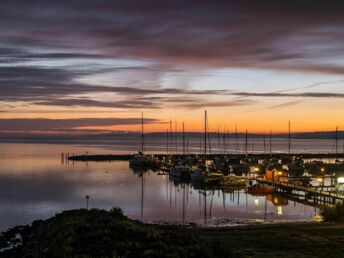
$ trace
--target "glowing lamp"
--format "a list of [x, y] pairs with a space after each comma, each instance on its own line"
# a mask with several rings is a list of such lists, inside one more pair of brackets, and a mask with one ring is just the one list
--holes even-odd
[[313, 218], [314, 221], [317, 222], [323, 222], [324, 220], [324, 218], [320, 215], [315, 215]]
[[283, 215], [283, 211], [282, 206], [277, 206], [277, 214], [279, 215]]
[[321, 168], [321, 172], [325, 172], [325, 168]]
[[260, 200], [256, 199], [254, 201], [255, 206], [258, 206], [259, 205], [259, 201]]
[[337, 179], [337, 183], [340, 184], [344, 184], [344, 177], [338, 177]]

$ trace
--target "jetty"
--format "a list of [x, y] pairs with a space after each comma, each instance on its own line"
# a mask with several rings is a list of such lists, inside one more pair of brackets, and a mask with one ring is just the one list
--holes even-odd
[[[306, 186], [298, 185], [291, 183], [287, 182], [279, 181], [268, 180], [264, 178], [256, 178], [255, 180], [261, 183], [274, 186], [274, 187], [283, 192], [294, 195], [299, 195], [300, 192], [303, 192], [307, 198], [312, 197], [319, 199], [319, 197], [323, 197], [321, 198], [326, 202], [332, 203], [336, 200], [344, 201], [344, 195], [340, 195], [334, 191], [325, 191], [320, 188], [322, 187]], [[331, 187], [333, 186], [328, 186]]]
[[126, 155], [116, 154], [106, 154], [104, 155], [77, 155], [69, 156], [67, 159], [71, 161], [80, 161], [84, 162], [99, 161], [99, 162], [106, 161], [128, 161], [133, 158], [134, 155], [129, 155], [131, 154]]

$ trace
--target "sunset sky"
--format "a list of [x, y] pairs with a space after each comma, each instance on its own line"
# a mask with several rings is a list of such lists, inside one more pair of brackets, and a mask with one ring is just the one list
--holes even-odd
[[0, 4], [0, 132], [42, 131], [46, 132], [67, 131], [79, 129], [138, 130], [142, 111], [147, 119], [145, 127], [147, 131], [165, 131], [169, 120], [177, 120], [179, 128], [184, 120], [187, 130], [197, 131], [202, 130], [204, 108], [208, 110], [210, 127], [215, 130], [220, 126], [232, 131], [237, 123], [239, 131], [266, 132], [271, 129], [275, 132], [285, 132], [291, 119], [293, 131], [314, 131], [344, 129], [344, 1], [291, 0], [233, 1], [164, 1], [160, 0], [130, 1], [92, 1], [88, 0], [30, 1], [3, 0]]

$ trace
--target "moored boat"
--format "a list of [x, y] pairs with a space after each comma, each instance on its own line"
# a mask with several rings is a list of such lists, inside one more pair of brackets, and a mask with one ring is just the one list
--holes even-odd
[[138, 154], [134, 155], [132, 159], [129, 160], [129, 166], [132, 168], [150, 168], [155, 169], [159, 166], [158, 162], [153, 155], [148, 156], [144, 154], [144, 125], [143, 112], [141, 120], [142, 118], [141, 139], [141, 151], [138, 152]]
[[183, 166], [179, 165], [175, 165], [177, 166], [172, 166], [169, 171], [170, 175], [176, 177], [182, 177], [183, 171]]
[[191, 182], [192, 181], [202, 182], [204, 178], [205, 174], [205, 171], [194, 171], [196, 172], [192, 172], [190, 175]]
[[248, 181], [246, 177], [230, 176], [223, 176], [222, 179], [221, 184], [225, 186], [246, 186]]
[[257, 184], [253, 185], [248, 188], [248, 193], [254, 195], [264, 195], [271, 194], [275, 192], [275, 188], [272, 186]]

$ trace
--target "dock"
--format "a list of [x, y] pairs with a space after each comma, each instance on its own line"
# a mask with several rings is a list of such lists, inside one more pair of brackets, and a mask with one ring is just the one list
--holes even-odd
[[302, 192], [308, 195], [315, 197], [321, 197], [336, 200], [344, 201], [344, 195], [340, 195], [334, 192], [321, 190], [316, 187], [305, 186], [297, 185], [291, 183], [280, 181], [266, 180], [268, 179], [262, 178], [256, 178], [255, 180], [261, 183], [271, 185], [277, 188], [290, 194], [295, 194], [292, 192]]

